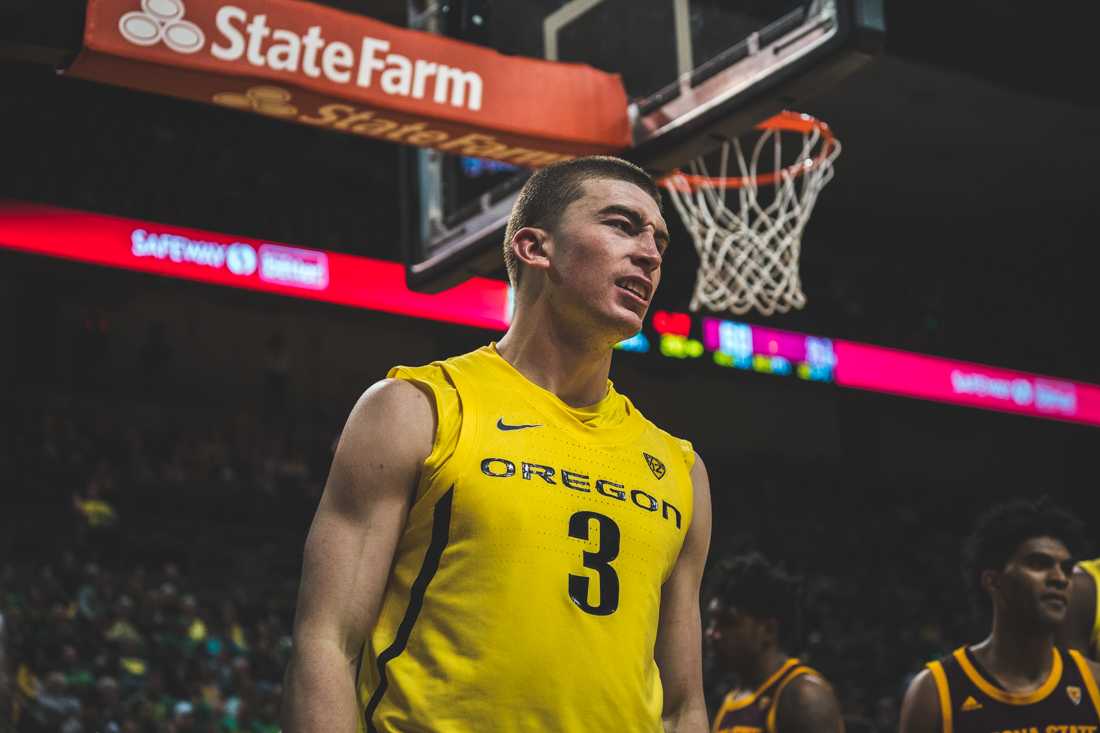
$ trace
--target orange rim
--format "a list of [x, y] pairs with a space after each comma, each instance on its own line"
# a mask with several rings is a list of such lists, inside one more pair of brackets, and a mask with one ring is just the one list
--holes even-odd
[[774, 131], [807, 134], [816, 129], [820, 133], [822, 140], [821, 148], [817, 156], [804, 161], [800, 161], [780, 170], [761, 174], [754, 178], [745, 176], [731, 177], [711, 177], [685, 173], [679, 170], [660, 178], [659, 183], [667, 187], [672, 187], [682, 192], [691, 192], [705, 185], [718, 188], [740, 188], [747, 185], [774, 185], [784, 173], [794, 177], [800, 176], [816, 167], [828, 158], [838, 143], [828, 124], [807, 114], [784, 110], [778, 114], [758, 124], [755, 129], [763, 131]]

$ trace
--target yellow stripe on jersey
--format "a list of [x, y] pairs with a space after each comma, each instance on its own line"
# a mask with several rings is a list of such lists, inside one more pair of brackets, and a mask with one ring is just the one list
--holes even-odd
[[926, 664], [933, 678], [938, 695], [940, 707], [942, 727], [942, 733], [953, 733], [953, 714], [949, 687], [943, 666], [940, 661], [934, 661]]
[[1070, 649], [1068, 652], [1080, 671], [1091, 701], [1098, 716], [1100, 716], [1100, 691], [1097, 687], [1097, 683], [1090, 667], [1088, 663], [1082, 655], [1076, 650]]
[[777, 689], [766, 719], [766, 727], [767, 733], [777, 733], [776, 722], [780, 698], [786, 688], [793, 680], [805, 675], [814, 675], [821, 678], [821, 675], [811, 668], [806, 666], [800, 666], [795, 669], [790, 674]]
[[1057, 687], [1062, 677], [1063, 665], [1062, 657], [1057, 648], [1053, 648], [1053, 659], [1050, 673], [1046, 681], [1036, 689], [1027, 693], [1013, 693], [999, 688], [988, 681], [977, 671], [965, 653], [965, 647], [959, 647], [953, 655], [966, 675], [984, 694], [997, 701], [1012, 705], [1030, 705], [1041, 701], [1050, 695]]
[[363, 731], [445, 730], [449, 733], [481, 732], [489, 720], [500, 733], [598, 731], [660, 732], [663, 693], [654, 654], [662, 585], [672, 572], [692, 519], [691, 445], [658, 429], [609, 383], [607, 394], [597, 405], [575, 409], [523, 377], [490, 347], [423, 367], [397, 367], [389, 376], [409, 380], [433, 396], [438, 415], [437, 434], [395, 555], [375, 628], [369, 633], [359, 676]]
[[790, 658], [780, 668], [751, 693], [746, 695], [738, 695], [736, 691], [727, 695], [715, 720], [716, 727], [724, 714], [730, 712], [742, 709], [756, 702], [760, 695], [791, 669], [799, 664], [799, 659]]

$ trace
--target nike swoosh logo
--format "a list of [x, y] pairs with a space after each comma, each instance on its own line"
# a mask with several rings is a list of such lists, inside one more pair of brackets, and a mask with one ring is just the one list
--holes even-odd
[[538, 424], [523, 424], [511, 425], [504, 423], [503, 418], [498, 418], [496, 426], [499, 430], [504, 431], [520, 430], [522, 429], [542, 427]]

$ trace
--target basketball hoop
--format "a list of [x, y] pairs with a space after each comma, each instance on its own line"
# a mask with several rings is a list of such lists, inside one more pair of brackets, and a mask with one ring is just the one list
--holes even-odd
[[[689, 164], [689, 172], [677, 171], [661, 179], [693, 239], [700, 263], [690, 307], [743, 314], [755, 306], [764, 316], [805, 306], [806, 299], [802, 291], [798, 269], [802, 233], [820, 192], [833, 176], [833, 163], [842, 149], [826, 123], [804, 114], [785, 111], [757, 125], [759, 136], [747, 159], [739, 139], [725, 139], [718, 154], [718, 176], [711, 176], [702, 156]], [[787, 149], [799, 153], [787, 164], [783, 156], [784, 136], [790, 140]], [[761, 159], [771, 157], [770, 165], [761, 170]], [[729, 175], [734, 162], [741, 176]], [[763, 156], [770, 143], [772, 156]], [[762, 189], [772, 192], [761, 196]]]

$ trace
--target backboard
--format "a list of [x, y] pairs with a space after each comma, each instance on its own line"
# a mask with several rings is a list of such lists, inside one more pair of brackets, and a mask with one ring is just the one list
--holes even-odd
[[[718, 147], [723, 139], [743, 133], [762, 120], [820, 92], [870, 59], [881, 48], [884, 26], [882, 0], [535, 0], [410, 0], [409, 26], [453, 37], [510, 54], [581, 63], [621, 75], [628, 96], [633, 145], [620, 154], [656, 174], [666, 173]], [[435, 293], [473, 276], [501, 271], [500, 249], [507, 218], [518, 191], [531, 172], [499, 163], [412, 148], [403, 151], [402, 192], [406, 206], [404, 246], [409, 287]]]

